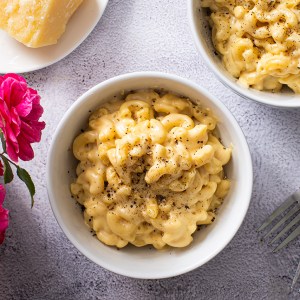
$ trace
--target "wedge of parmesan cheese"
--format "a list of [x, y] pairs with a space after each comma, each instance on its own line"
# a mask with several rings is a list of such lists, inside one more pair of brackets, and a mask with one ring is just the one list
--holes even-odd
[[84, 0], [0, 0], [0, 28], [6, 31], [7, 33], [20, 42], [29, 47], [36, 48], [54, 44], [56, 44], [58, 40], [65, 31], [67, 23], [72, 15], [83, 1]]

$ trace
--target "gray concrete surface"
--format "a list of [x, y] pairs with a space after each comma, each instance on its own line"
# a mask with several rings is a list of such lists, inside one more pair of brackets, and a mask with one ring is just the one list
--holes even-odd
[[[11, 220], [5, 244], [0, 247], [0, 299], [28, 299], [32, 300], [49, 299], [192, 299], [300, 299], [300, 293], [287, 294], [299, 259], [299, 240], [280, 253], [274, 255], [269, 248], [260, 242], [256, 229], [259, 225], [287, 195], [300, 186], [300, 110], [281, 110], [260, 105], [239, 97], [221, 84], [207, 67], [194, 46], [187, 19], [186, 0], [130, 0], [124, 1], [110, 0], [105, 14], [93, 32], [81, 46], [65, 59], [48, 68], [25, 75], [30, 84], [40, 91], [45, 112], [43, 118], [47, 123], [42, 142], [35, 146], [35, 161], [22, 165], [30, 170], [37, 187], [36, 203], [32, 211], [26, 187], [16, 179], [9, 187], [5, 204], [11, 213]], [[220, 254], [207, 264], [185, 275], [163, 280], [136, 280], [117, 275], [96, 266], [75, 249], [62, 232], [53, 215], [47, 199], [45, 169], [47, 153], [56, 126], [70, 105], [85, 91], [101, 81], [119, 74], [142, 70], [149, 70], [169, 72], [188, 78], [207, 88], [209, 92], [222, 100], [238, 120], [248, 140], [254, 162], [254, 187], [252, 200], [246, 219], [233, 240]], [[300, 289], [300, 281], [296, 288]]]

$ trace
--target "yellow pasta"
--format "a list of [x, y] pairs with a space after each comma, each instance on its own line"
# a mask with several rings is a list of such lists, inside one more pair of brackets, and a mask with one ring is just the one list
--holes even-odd
[[223, 64], [230, 74], [237, 78], [239, 83], [246, 87], [251, 87], [259, 90], [280, 91], [284, 84], [296, 93], [300, 93], [300, 0], [268, 0], [200, 0], [202, 6], [210, 9], [210, 23], [212, 27], [212, 32], [213, 42], [216, 49], [222, 56]]
[[224, 147], [215, 134], [216, 120], [210, 110], [194, 104], [187, 99], [170, 93], [158, 93], [151, 90], [143, 90], [130, 93], [124, 99], [106, 104], [91, 115], [88, 128], [75, 139], [73, 146], [74, 155], [79, 161], [76, 181], [71, 184], [71, 193], [84, 208], [84, 218], [99, 240], [106, 244], [120, 248], [124, 247], [129, 243], [139, 247], [149, 244], [160, 250], [167, 245], [175, 247], [185, 247], [191, 243], [193, 234], [199, 225], [210, 224], [215, 216], [216, 208], [220, 206], [230, 187], [230, 181], [224, 178], [223, 166], [227, 164], [231, 155], [231, 149]]

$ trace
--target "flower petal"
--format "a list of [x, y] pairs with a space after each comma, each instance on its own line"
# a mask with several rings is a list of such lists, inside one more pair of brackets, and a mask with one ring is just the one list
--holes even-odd
[[45, 123], [44, 122], [32, 121], [28, 123], [22, 122], [21, 127], [21, 133], [24, 139], [25, 137], [30, 143], [39, 142], [40, 142], [41, 138], [41, 129], [42, 131], [45, 127]]
[[2, 206], [6, 193], [5, 194], [5, 189], [1, 184], [0, 186], [0, 244], [2, 244], [4, 240], [5, 236], [5, 232], [9, 224], [9, 211], [3, 208]]
[[24, 138], [22, 134], [18, 137], [19, 144], [22, 145], [19, 150], [19, 151], [18, 155], [21, 160], [26, 161], [32, 160], [34, 156], [34, 153], [32, 148], [30, 144], [26, 138]]
[[4, 186], [0, 184], [0, 205], [1, 207], [3, 203], [6, 195], [6, 192]]
[[39, 120], [39, 119], [42, 115], [44, 110], [40, 104], [40, 97], [35, 90], [31, 89], [29, 89], [31, 93], [32, 105], [32, 109], [30, 113], [23, 119], [30, 120]]
[[3, 81], [2, 85], [1, 85], [3, 90], [2, 97], [7, 104], [8, 107], [10, 107], [18, 105], [22, 100], [25, 92], [26, 92], [27, 86], [25, 83], [17, 81], [16, 79], [12, 78], [7, 78], [7, 79]]
[[[0, 108], [1, 120], [5, 120], [5, 123], [9, 122], [10, 124], [11, 120], [10, 112], [5, 101], [0, 97]], [[1, 92], [1, 87], [0, 90]]]
[[19, 144], [17, 139], [13, 132], [9, 126], [6, 126], [4, 133], [6, 142], [6, 147], [7, 153], [9, 156], [14, 162], [18, 162]]
[[7, 73], [7, 74], [3, 76], [3, 78], [4, 80], [8, 78], [11, 78], [16, 80], [17, 81], [27, 84], [25, 79], [21, 76], [17, 74], [13, 73]]
[[15, 108], [13, 107], [10, 112], [11, 117], [11, 121], [10, 126], [16, 137], [19, 135], [20, 131], [21, 121], [17, 112]]
[[20, 116], [21, 117], [25, 117], [30, 114], [30, 113], [32, 109], [32, 96], [31, 98], [29, 94], [28, 96], [26, 92], [23, 96], [23, 98], [18, 105], [15, 106], [15, 108]]

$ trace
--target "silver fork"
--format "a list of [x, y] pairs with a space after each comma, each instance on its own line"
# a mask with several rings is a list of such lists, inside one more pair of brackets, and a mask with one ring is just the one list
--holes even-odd
[[[284, 237], [286, 238], [272, 251], [276, 252], [285, 247], [289, 243], [298, 237], [300, 234], [300, 189], [291, 195], [284, 201], [282, 205], [277, 208], [265, 221], [258, 229], [258, 233], [264, 230], [270, 225], [273, 224], [273, 227], [263, 236], [262, 240], [264, 240], [272, 234], [274, 234], [277, 230], [281, 229], [277, 234], [268, 244], [271, 245], [280, 239]], [[292, 290], [300, 275], [300, 261], [296, 273], [293, 280], [291, 288]], [[287, 236], [284, 235], [293, 229]]]

